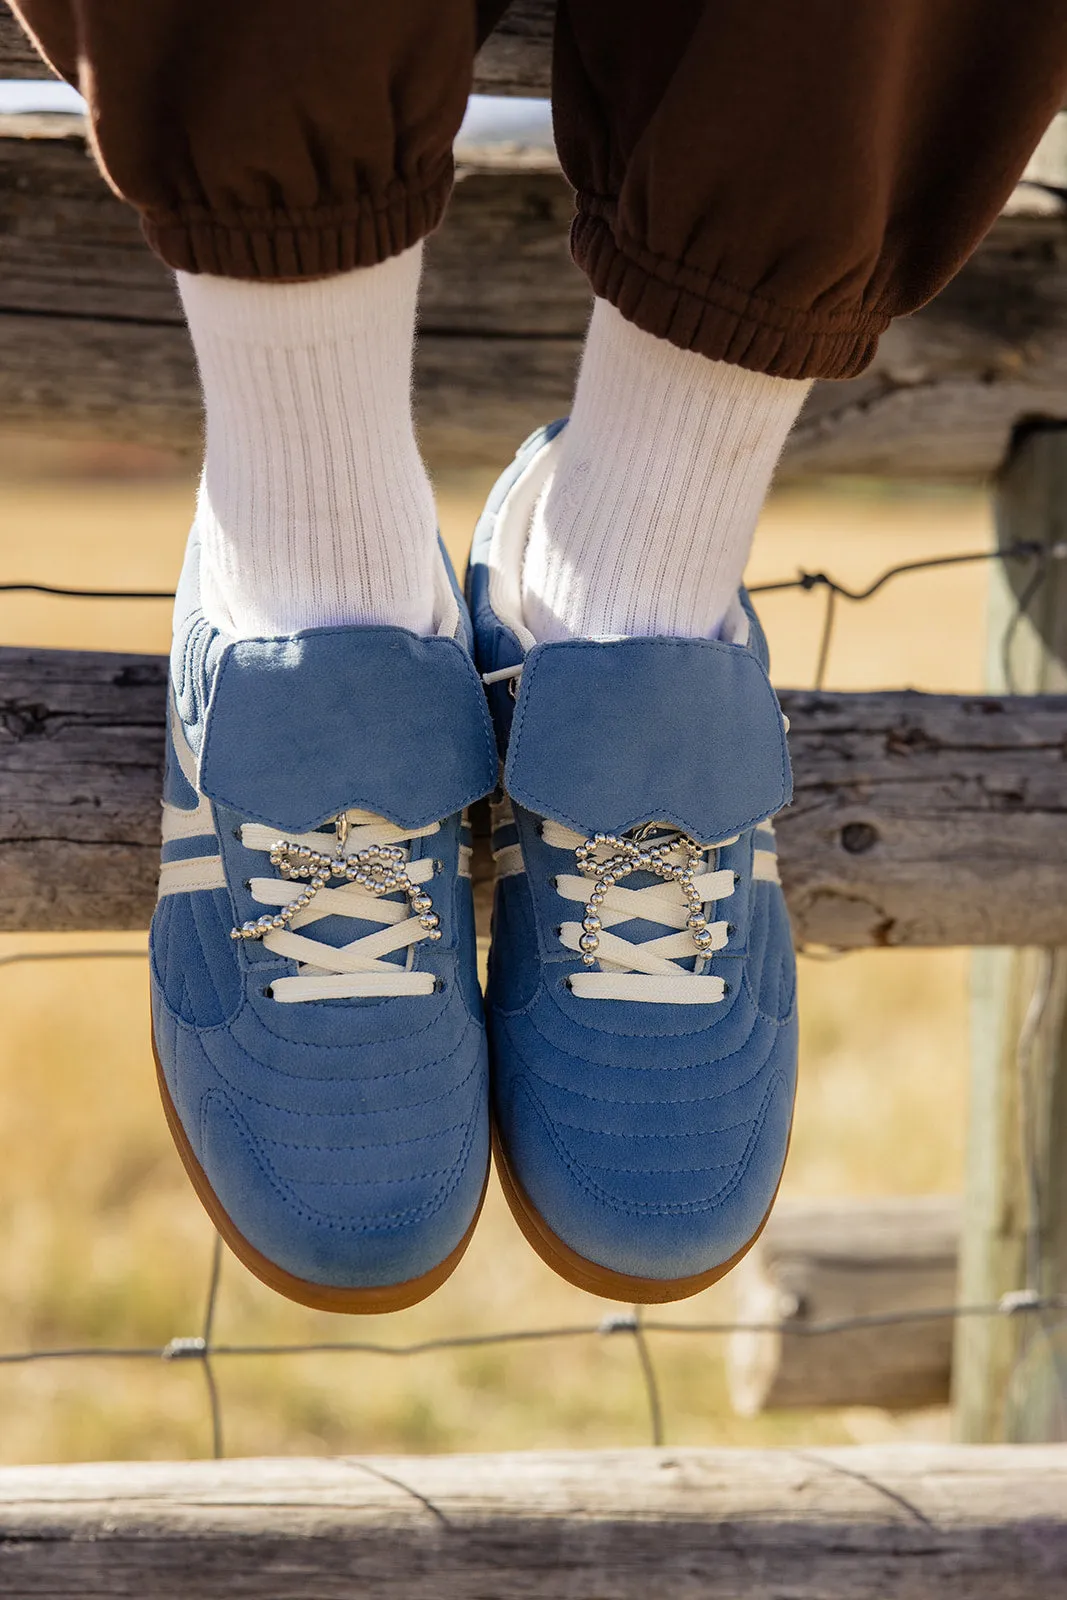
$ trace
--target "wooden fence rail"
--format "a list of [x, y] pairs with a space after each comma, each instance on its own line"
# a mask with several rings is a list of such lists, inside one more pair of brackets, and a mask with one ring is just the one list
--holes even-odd
[[[87, 155], [80, 118], [13, 116], [0, 121], [0, 423], [75, 435], [136, 439], [183, 451], [198, 449], [202, 421], [194, 362], [169, 274], [144, 246], [133, 214], [107, 189]], [[929, 307], [892, 325], [870, 370], [852, 381], [816, 385], [788, 444], [779, 473], [785, 479], [836, 473], [971, 478], [992, 472], [1005, 455], [1014, 426], [1025, 416], [1067, 416], [1067, 205], [1052, 187], [1024, 186], [967, 267]], [[567, 410], [590, 303], [588, 286], [569, 258], [567, 239], [573, 200], [561, 174], [527, 169], [476, 173], [458, 185], [446, 222], [428, 243], [416, 372], [422, 439], [432, 462], [499, 462], [534, 426]]]
[[949, 1403], [954, 1321], [942, 1318], [876, 1325], [806, 1336], [805, 1329], [860, 1317], [876, 1318], [956, 1306], [960, 1212], [959, 1202], [949, 1195], [866, 1199], [779, 1200], [758, 1243], [733, 1274], [737, 1322], [748, 1325], [730, 1336], [727, 1364], [730, 1395], [735, 1409], [745, 1416], [771, 1410], [828, 1406], [877, 1406], [896, 1411]]
[[[779, 821], [783, 877], [799, 939], [847, 947], [930, 944], [1067, 942], [1067, 816], [1062, 789], [1067, 747], [1067, 697], [951, 697], [903, 692], [841, 695], [785, 692], [796, 775], [795, 802]], [[0, 649], [0, 930], [145, 927], [155, 898], [166, 665], [162, 658], [74, 652]]]
[[[106, 187], [87, 155], [79, 118], [14, 116], [0, 121], [0, 423], [84, 436], [134, 439], [186, 452], [200, 448], [200, 398], [193, 357], [171, 275], [145, 247], [135, 217]], [[519, 172], [508, 175], [473, 174], [458, 185], [447, 225], [430, 241], [423, 286], [417, 380], [424, 444], [434, 461], [505, 460], [530, 429], [566, 409], [590, 302], [587, 284], [568, 256], [571, 194], [558, 173]]]
[[0, 1589], [7, 1600], [86, 1600], [123, 1595], [165, 1600], [228, 1600], [255, 1595], [256, 1600], [469, 1600], [605, 1600], [738, 1600], [1060, 1600], [1067, 1588], [1067, 1449], [912, 1447], [772, 1452], [683, 1450], [455, 1457], [160, 1463], [0, 1470]]

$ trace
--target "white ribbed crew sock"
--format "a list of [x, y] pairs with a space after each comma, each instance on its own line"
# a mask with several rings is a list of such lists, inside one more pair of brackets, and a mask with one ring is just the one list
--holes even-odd
[[433, 630], [436, 521], [432, 489], [416, 443], [411, 408], [411, 368], [421, 246], [379, 264], [317, 281], [285, 284], [248, 282], [178, 272], [178, 283], [199, 363], [206, 407], [206, 456], [197, 510], [203, 602], [208, 619], [235, 637], [282, 634], [313, 626], [358, 623], [395, 623], [424, 634]]
[[739, 586], [755, 526], [781, 448], [811, 384], [806, 381], [778, 379], [686, 352], [631, 325], [610, 303], [597, 299], [587, 337], [571, 419], [561, 439], [559, 459], [534, 513], [521, 576], [525, 624], [539, 641], [627, 635], [713, 636]]

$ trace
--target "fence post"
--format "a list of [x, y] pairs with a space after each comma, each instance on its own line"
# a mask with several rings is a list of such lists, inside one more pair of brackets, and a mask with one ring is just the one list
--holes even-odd
[[[977, 950], [972, 965], [972, 1072], [968, 1167], [960, 1268], [960, 1298], [963, 1305], [995, 1302], [1016, 1290], [1047, 1296], [1067, 1294], [1067, 947]], [[989, 686], [1020, 693], [1067, 691], [1067, 562], [1051, 552], [1067, 540], [1067, 424], [1035, 424], [1021, 432], [995, 486], [994, 504], [998, 544], [1032, 540], [1051, 551], [1046, 560], [998, 562], [991, 567]], [[959, 1320], [953, 1366], [957, 1435], [965, 1442], [1035, 1442], [1067, 1439], [1067, 1318], [1063, 1311]], [[1024, 810], [1029, 798], [1022, 791], [1016, 802]]]

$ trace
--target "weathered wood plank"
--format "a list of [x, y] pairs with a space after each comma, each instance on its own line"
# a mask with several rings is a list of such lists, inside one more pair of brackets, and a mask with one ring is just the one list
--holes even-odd
[[[201, 413], [195, 366], [170, 273], [145, 248], [134, 214], [111, 194], [88, 161], [78, 118], [0, 118], [0, 422], [56, 433], [136, 439], [190, 453], [200, 449]], [[428, 244], [416, 373], [423, 444], [432, 462], [505, 461], [521, 437], [566, 406], [589, 309], [589, 287], [570, 259], [567, 242], [572, 196], [558, 174], [527, 172], [507, 177], [473, 175], [457, 186], [447, 224]]]
[[[551, 45], [555, 0], [514, 0], [505, 16], [476, 59], [474, 83], [475, 93], [506, 95], [548, 96], [550, 88], [551, 64]], [[50, 70], [31, 45], [6, 4], [0, 0], [0, 78], [31, 80], [50, 77]]]
[[[1034, 936], [1026, 949], [977, 951], [973, 964], [972, 1072], [966, 1219], [961, 1278], [965, 1297], [992, 1301], [1010, 1292], [1067, 1293], [1067, 940]], [[955, 1390], [957, 1431], [968, 1442], [1067, 1440], [1067, 1332], [1062, 1319], [1025, 1317], [972, 1324], [957, 1330]], [[990, 576], [989, 682], [1036, 692], [1067, 691], [1067, 563], [1050, 561], [1045, 580], [1037, 589], [1011, 565], [997, 564]], [[1036, 427], [1020, 440], [995, 489], [997, 537], [1003, 545], [1022, 538], [1052, 547], [1067, 542], [1067, 429]], [[1005, 651], [1005, 636], [1023, 606]], [[1035, 879], [1045, 863], [1035, 860]]]
[[158, 865], [166, 670], [164, 658], [69, 652], [0, 650], [0, 927], [133, 928], [148, 926]]
[[[184, 327], [156, 325], [147, 338], [145, 324], [100, 318], [70, 319], [0, 313], [0, 424], [60, 436], [137, 441], [186, 454], [201, 449], [202, 421], [194, 357]], [[507, 462], [519, 441], [560, 411], [560, 389], [573, 379], [581, 349], [578, 338], [504, 338], [491, 334], [421, 333], [416, 355], [417, 410], [423, 449], [431, 466]]]
[[[106, 189], [86, 155], [78, 118], [0, 118], [0, 422], [73, 434], [136, 438], [186, 451], [199, 447], [200, 399], [169, 273], [147, 252], [132, 214]], [[891, 327], [870, 370], [855, 381], [817, 385], [787, 446], [779, 474], [784, 480], [835, 472], [969, 478], [995, 469], [1020, 417], [1067, 415], [1067, 217], [1054, 199], [1049, 210], [1004, 216], [966, 269], [929, 308]], [[417, 371], [420, 417], [431, 459], [497, 462], [537, 423], [567, 410], [590, 302], [587, 284], [569, 259], [566, 234], [573, 201], [561, 176], [530, 171], [469, 177], [458, 186], [448, 218], [428, 246]]]
[[0, 0], [0, 79], [18, 79], [27, 80], [42, 79], [52, 75], [50, 70], [33, 47], [4, 0]]
[[1017, 422], [1029, 416], [1067, 417], [1067, 224], [1057, 215], [1004, 215], [962, 271], [923, 311], [896, 321], [884, 335], [873, 365], [855, 381], [816, 385], [789, 442], [782, 469], [785, 476], [858, 472], [871, 475], [955, 478], [985, 476], [1001, 465]]
[[[194, 357], [182, 327], [158, 328], [147, 342], [142, 326], [88, 318], [73, 325], [45, 317], [6, 317], [0, 312], [0, 421], [55, 435], [135, 441], [189, 454], [199, 451], [202, 437]], [[430, 465], [475, 465], [509, 459], [517, 442], [558, 411], [561, 374], [575, 371], [579, 353], [578, 340], [548, 339], [506, 341], [489, 335], [450, 336], [430, 333], [421, 335], [416, 360], [420, 437]], [[75, 388], [64, 378], [73, 343], [77, 345], [79, 381]]]
[[955, 1305], [960, 1208], [954, 1197], [932, 1197], [779, 1201], [760, 1240], [733, 1275], [736, 1318], [746, 1324], [780, 1324], [781, 1331], [739, 1331], [729, 1338], [727, 1367], [731, 1401], [743, 1416], [776, 1409], [860, 1405], [895, 1410], [948, 1404], [954, 1324], [949, 1318], [805, 1336], [806, 1328], [847, 1318], [946, 1308]]
[[799, 939], [844, 947], [914, 945], [1045, 943], [1062, 939], [1062, 899], [1067, 890], [1067, 811], [1064, 764], [1067, 759], [1067, 697], [928, 696], [909, 692], [830, 695], [786, 691], [782, 701], [792, 722], [790, 741], [795, 773], [794, 805], [778, 820], [783, 879]]
[[548, 97], [551, 89], [552, 40], [556, 0], [513, 0], [504, 16], [479, 53], [475, 63], [474, 88], [475, 93], [493, 95]]
[[0, 312], [0, 424], [59, 437], [124, 439], [187, 454], [199, 450], [202, 428], [195, 360], [183, 327], [88, 317], [73, 319]]
[[[2, 311], [180, 326], [182, 317], [171, 273], [146, 249], [135, 214], [106, 187], [86, 153], [83, 125], [79, 117], [0, 117], [0, 307]], [[582, 335], [588, 315], [590, 295], [584, 277], [571, 262], [566, 238], [574, 201], [560, 174], [524, 170], [510, 174], [474, 174], [456, 186], [446, 224], [430, 241], [421, 292], [421, 321], [426, 332], [502, 334], [510, 337]]]
[[0, 1585], [7, 1600], [77, 1600], [150, 1595], [153, 1600], [228, 1600], [255, 1595], [256, 1600], [461, 1600], [559, 1600], [646, 1600], [650, 1594], [688, 1600], [995, 1600], [1060, 1600], [1067, 1585], [1067, 1449], [970, 1449], [916, 1446], [777, 1452], [688, 1449], [457, 1457], [308, 1459], [7, 1469], [0, 1471]]
[[[1067, 728], [1067, 697], [1000, 699], [891, 694], [831, 695], [785, 693], [796, 772], [796, 802], [778, 821], [783, 876], [799, 939], [852, 947], [893, 944], [1016, 943], [1067, 938], [1067, 808], [1062, 794]], [[154, 902], [166, 665], [160, 657], [0, 649], [0, 929], [144, 927]]]

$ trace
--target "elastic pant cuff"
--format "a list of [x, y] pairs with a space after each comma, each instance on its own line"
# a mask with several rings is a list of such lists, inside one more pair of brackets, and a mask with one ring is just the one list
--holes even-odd
[[451, 161], [446, 171], [424, 190], [413, 190], [397, 182], [396, 193], [385, 198], [365, 196], [346, 204], [302, 210], [241, 211], [230, 215], [192, 205], [169, 213], [143, 213], [142, 228], [150, 247], [171, 269], [233, 278], [269, 281], [322, 277], [377, 264], [416, 244], [439, 225], [452, 188]]
[[816, 313], [781, 305], [684, 264], [672, 262], [631, 241], [618, 239], [612, 202], [579, 195], [578, 213], [572, 228], [572, 249], [576, 262], [589, 278], [594, 294], [611, 302], [632, 324], [683, 349], [774, 376], [795, 379], [853, 377], [869, 364], [891, 316], [866, 306]]

